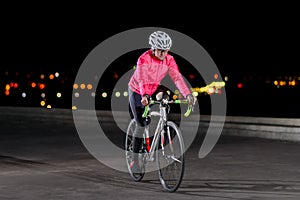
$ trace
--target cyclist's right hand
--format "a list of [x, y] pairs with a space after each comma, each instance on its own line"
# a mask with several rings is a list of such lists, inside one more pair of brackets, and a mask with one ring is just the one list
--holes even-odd
[[142, 105], [147, 106], [149, 103], [148, 98], [149, 100], [149, 96], [148, 95], [144, 95], [141, 100]]
[[186, 97], [187, 101], [188, 99], [188, 104], [191, 105], [195, 105], [196, 100], [197, 100], [192, 94], [188, 94]]

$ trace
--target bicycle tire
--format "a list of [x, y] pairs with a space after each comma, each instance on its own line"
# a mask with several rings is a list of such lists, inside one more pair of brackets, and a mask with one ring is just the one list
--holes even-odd
[[[156, 151], [156, 159], [160, 181], [164, 189], [169, 192], [175, 192], [179, 187], [182, 181], [184, 173], [185, 162], [184, 151], [185, 150], [184, 146], [184, 142], [182, 137], [181, 132], [177, 125], [171, 121], [167, 121], [167, 125], [169, 128], [170, 135], [171, 140], [168, 139], [167, 130], [163, 130], [160, 134]], [[172, 149], [173, 146], [173, 151]]]
[[139, 162], [141, 167], [141, 171], [140, 173], [136, 173], [131, 170], [130, 163], [131, 162], [133, 157], [132, 136], [136, 126], [136, 121], [133, 119], [132, 119], [129, 124], [126, 132], [125, 141], [125, 152], [126, 164], [130, 175], [133, 180], [137, 182], [141, 181], [143, 179], [145, 172], [144, 159], [145, 159], [142, 153], [139, 156]]

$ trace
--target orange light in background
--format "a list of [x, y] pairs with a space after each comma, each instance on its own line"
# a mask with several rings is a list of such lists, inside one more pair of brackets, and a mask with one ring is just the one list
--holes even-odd
[[52, 79], [50, 80], [54, 79], [54, 75], [52, 74], [50, 74], [49, 77], [49, 79]]
[[36, 83], [34, 82], [32, 82], [31, 85], [32, 88], [35, 88], [36, 87]]
[[44, 79], [45, 78], [44, 74], [41, 74], [40, 77], [40, 79]]
[[291, 86], [295, 86], [296, 84], [297, 83], [293, 80], [294, 81], [289, 81], [289, 85]]
[[10, 94], [9, 90], [6, 90], [5, 93], [6, 97], [7, 96]]
[[88, 84], [87, 87], [88, 90], [91, 90], [92, 88], [92, 84]]
[[45, 88], [46, 85], [43, 83], [39, 83], [39, 87], [41, 90]]
[[80, 84], [80, 88], [83, 89], [85, 89], [86, 85], [85, 87], [85, 84]]
[[16, 88], [18, 88], [18, 83], [14, 83], [13, 87]]
[[45, 104], [45, 101], [41, 101], [40, 104], [41, 106], [45, 106], [46, 102]]
[[216, 72], [214, 75], [215, 80], [216, 78], [217, 80], [219, 76]]
[[5, 88], [7, 91], [10, 90], [10, 85], [8, 84], [7, 83]]
[[78, 84], [74, 84], [73, 87], [74, 89], [78, 89]]
[[274, 81], [274, 85], [278, 86], [276, 85], [278, 85], [278, 81]]
[[238, 83], [237, 86], [240, 90], [243, 86], [243, 84], [242, 83]]
[[281, 81], [280, 80], [279, 85], [282, 86], [286, 85], [286, 82], [285, 81]]

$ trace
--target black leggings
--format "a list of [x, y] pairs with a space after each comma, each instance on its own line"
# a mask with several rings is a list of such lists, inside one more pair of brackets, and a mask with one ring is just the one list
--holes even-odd
[[135, 92], [134, 92], [130, 89], [128, 89], [129, 95], [129, 110], [131, 117], [135, 119], [138, 124], [138, 125], [143, 127], [149, 124], [150, 123], [150, 119], [148, 118], [143, 118], [142, 116], [146, 106], [142, 105], [141, 100], [142, 99], [141, 95]]
[[137, 160], [138, 158], [138, 153], [142, 143], [142, 139], [145, 126], [149, 124], [150, 123], [150, 119], [148, 118], [143, 118], [142, 116], [145, 109], [145, 106], [142, 105], [141, 100], [142, 99], [140, 94], [137, 93], [132, 91], [131, 89], [128, 89], [129, 93], [129, 110], [131, 117], [135, 119], [137, 123], [136, 129], [134, 130], [133, 137], [133, 152], [134, 152], [133, 156], [133, 160]]

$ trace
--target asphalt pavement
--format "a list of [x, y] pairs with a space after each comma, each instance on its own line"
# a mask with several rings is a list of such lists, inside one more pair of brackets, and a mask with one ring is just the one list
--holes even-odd
[[[58, 109], [49, 111], [37, 109], [31, 109], [28, 115], [21, 109], [14, 111], [25, 113], [17, 115], [8, 111], [4, 116], [5, 108], [2, 108], [2, 114], [0, 118], [0, 199], [52, 200], [57, 199], [65, 200], [72, 199], [84, 200], [113, 199], [202, 199], [218, 200], [231, 199], [278, 199], [293, 200], [300, 199], [300, 161], [299, 157], [300, 147], [299, 142], [294, 142], [264, 139], [253, 137], [245, 137], [222, 135], [213, 149], [206, 157], [200, 159], [198, 155], [206, 128], [199, 128], [196, 137], [186, 152], [186, 165], [184, 177], [180, 188], [174, 193], [165, 192], [162, 188], [156, 171], [147, 173], [141, 182], [133, 182], [126, 171], [117, 170], [100, 161], [87, 150], [78, 133], [71, 115], [67, 118], [54, 118], [53, 115], [60, 115], [63, 111]], [[108, 120], [101, 123], [112, 141], [118, 144], [122, 144], [123, 138], [119, 128]], [[49, 118], [41, 117], [41, 113], [49, 115]]]

